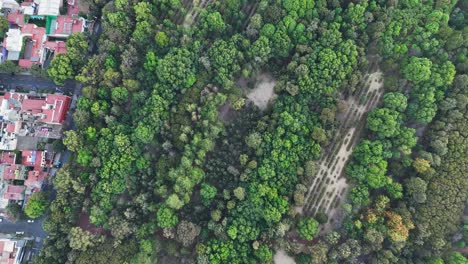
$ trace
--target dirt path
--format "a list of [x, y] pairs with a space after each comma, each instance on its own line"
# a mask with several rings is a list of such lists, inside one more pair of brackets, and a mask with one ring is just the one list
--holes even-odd
[[344, 168], [351, 156], [353, 148], [358, 141], [360, 133], [364, 127], [366, 113], [377, 105], [383, 92], [382, 90], [383, 83], [380, 70], [368, 75], [363, 84], [363, 88], [343, 103], [347, 106], [347, 110], [342, 116], [342, 123], [333, 141], [332, 145], [325, 150], [323, 156], [318, 162], [318, 172], [312, 181], [307, 194], [305, 206], [298, 210], [307, 215], [314, 215], [320, 212], [327, 214], [329, 219], [328, 223], [322, 226], [320, 230], [322, 233], [328, 231], [339, 218], [339, 207], [344, 201], [349, 188], [349, 184], [343, 174]]
[[251, 101], [262, 110], [266, 109], [269, 103], [275, 96], [274, 89], [276, 82], [270, 74], [265, 73], [258, 76], [254, 89], [248, 93], [247, 98]]

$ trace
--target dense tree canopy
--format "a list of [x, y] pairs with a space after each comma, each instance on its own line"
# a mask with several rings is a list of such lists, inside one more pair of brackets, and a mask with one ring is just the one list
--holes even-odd
[[[199, 1], [168, 0], [148, 2], [136, 0], [85, 1], [102, 23], [102, 35], [75, 34], [67, 38], [67, 54], [57, 55], [47, 72], [58, 85], [74, 78], [83, 87], [74, 115], [76, 130], [64, 132], [63, 144], [73, 153], [72, 161], [59, 171], [53, 180], [57, 193], [43, 226], [50, 235], [36, 263], [206, 263], [270, 263], [277, 248], [296, 258], [298, 263], [429, 263], [433, 260], [451, 262], [463, 261], [463, 256], [450, 253], [452, 235], [458, 231], [468, 188], [463, 165], [466, 161], [466, 118], [468, 71], [466, 24], [468, 6], [462, 1], [323, 1], [319, 0]], [[41, 203], [29, 201], [25, 208], [38, 216], [48, 209]], [[325, 188], [345, 181], [347, 186], [334, 189]], [[377, 84], [383, 87], [367, 92], [368, 86]], [[373, 73], [379, 78], [369, 83], [367, 76]], [[329, 176], [327, 168], [338, 173]], [[335, 156], [343, 162], [331, 162]], [[340, 144], [347, 146], [345, 151], [339, 149]]]

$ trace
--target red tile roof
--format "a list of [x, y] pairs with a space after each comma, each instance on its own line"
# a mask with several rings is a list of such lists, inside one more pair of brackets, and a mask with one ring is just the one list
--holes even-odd
[[34, 113], [35, 112], [37, 113], [42, 111], [42, 107], [45, 105], [45, 101], [40, 99], [24, 99], [22, 103], [21, 110], [22, 111], [29, 111]]
[[45, 123], [61, 123], [66, 119], [66, 115], [70, 106], [71, 101], [70, 97], [63, 95], [51, 94], [46, 97], [46, 102], [47, 104], [52, 106], [52, 109], [45, 109], [42, 113], [46, 114], [46, 118], [42, 119], [41, 121]]
[[21, 33], [31, 39], [33, 42], [31, 53], [30, 63], [25, 62], [24, 60], [22, 63], [20, 59], [20, 66], [29, 67], [33, 64], [35, 63], [39, 63], [41, 50], [42, 50], [42, 45], [46, 38], [46, 29], [42, 27], [38, 27], [34, 24], [32, 24], [28, 23], [23, 26], [21, 30]]
[[71, 16], [72, 15], [78, 15], [80, 10], [79, 0], [67, 0], [68, 6], [67, 11], [67, 15]]
[[34, 167], [34, 170], [41, 170], [42, 165], [42, 161], [44, 154], [44, 152], [42, 151], [30, 150], [23, 150], [22, 153], [22, 163], [20, 164], [27, 166]]
[[15, 131], [15, 124], [13, 123], [8, 123], [6, 127], [6, 131], [9, 133], [14, 133]]
[[45, 44], [45, 46], [46, 48], [51, 50], [54, 51], [54, 57], [58, 54], [65, 54], [66, 52], [67, 51], [65, 42], [61, 41], [47, 41]]
[[58, 17], [57, 18], [57, 27], [55, 31], [55, 34], [62, 34], [69, 35], [74, 33], [78, 33], [82, 32], [83, 28], [83, 24], [82, 20], [70, 17], [71, 16], [60, 16]]
[[15, 164], [15, 160], [16, 156], [14, 152], [3, 152], [1, 156], [0, 164]]
[[25, 186], [20, 186], [8, 185], [7, 190], [4, 194], [4, 198], [6, 199], [15, 200], [19, 200], [23, 198], [22, 196], [24, 192], [25, 188]]
[[38, 62], [34, 62], [30, 60], [26, 59], [21, 59], [18, 61], [18, 65], [23, 68], [31, 68], [35, 63], [37, 64]]
[[33, 171], [29, 171], [28, 173], [28, 177], [25, 182], [24, 184], [27, 186], [41, 186], [47, 176], [49, 175], [47, 174], [49, 173], [35, 170]]
[[10, 24], [15, 24], [19, 26], [23, 26], [25, 24], [24, 19], [24, 14], [16, 13], [10, 13], [7, 15], [7, 19]]

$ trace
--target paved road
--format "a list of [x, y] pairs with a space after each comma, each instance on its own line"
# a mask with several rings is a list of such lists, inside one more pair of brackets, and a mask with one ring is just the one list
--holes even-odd
[[4, 85], [4, 89], [16, 89], [16, 90], [20, 89], [33, 91], [44, 90], [48, 91], [49, 93], [56, 92], [60, 92], [66, 94], [72, 94], [75, 88], [75, 84], [71, 81], [66, 82], [64, 86], [59, 86], [55, 85], [53, 81], [46, 79], [32, 76], [32, 75], [14, 75], [4, 73], [0, 73], [0, 84]]
[[8, 222], [5, 218], [1, 218], [4, 220], [0, 223], [0, 233], [7, 233], [14, 234], [17, 232], [24, 232], [24, 236], [31, 236], [45, 238], [48, 234], [43, 230], [42, 226], [43, 220], [43, 216], [42, 218], [36, 219], [35, 218], [34, 223], [27, 223], [27, 220], [20, 220], [14, 223], [10, 222]]

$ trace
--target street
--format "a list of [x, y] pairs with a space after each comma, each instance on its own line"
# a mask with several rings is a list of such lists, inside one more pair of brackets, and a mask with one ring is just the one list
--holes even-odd
[[13, 89], [20, 90], [38, 91], [41, 90], [46, 91], [49, 93], [61, 93], [69, 95], [73, 94], [75, 87], [72, 81], [66, 82], [64, 86], [59, 86], [55, 85], [53, 81], [47, 79], [31, 76], [33, 75], [13, 75], [4, 73], [0, 73], [0, 85], [4, 85], [4, 89], [7, 90]]
[[24, 232], [24, 236], [31, 236], [45, 238], [48, 234], [43, 230], [42, 225], [44, 217], [40, 217], [42, 218], [35, 219], [33, 223], [28, 223], [27, 220], [19, 220], [15, 223], [9, 222], [5, 218], [1, 218], [4, 220], [0, 223], [0, 233], [5, 233], [14, 234], [17, 232]]

